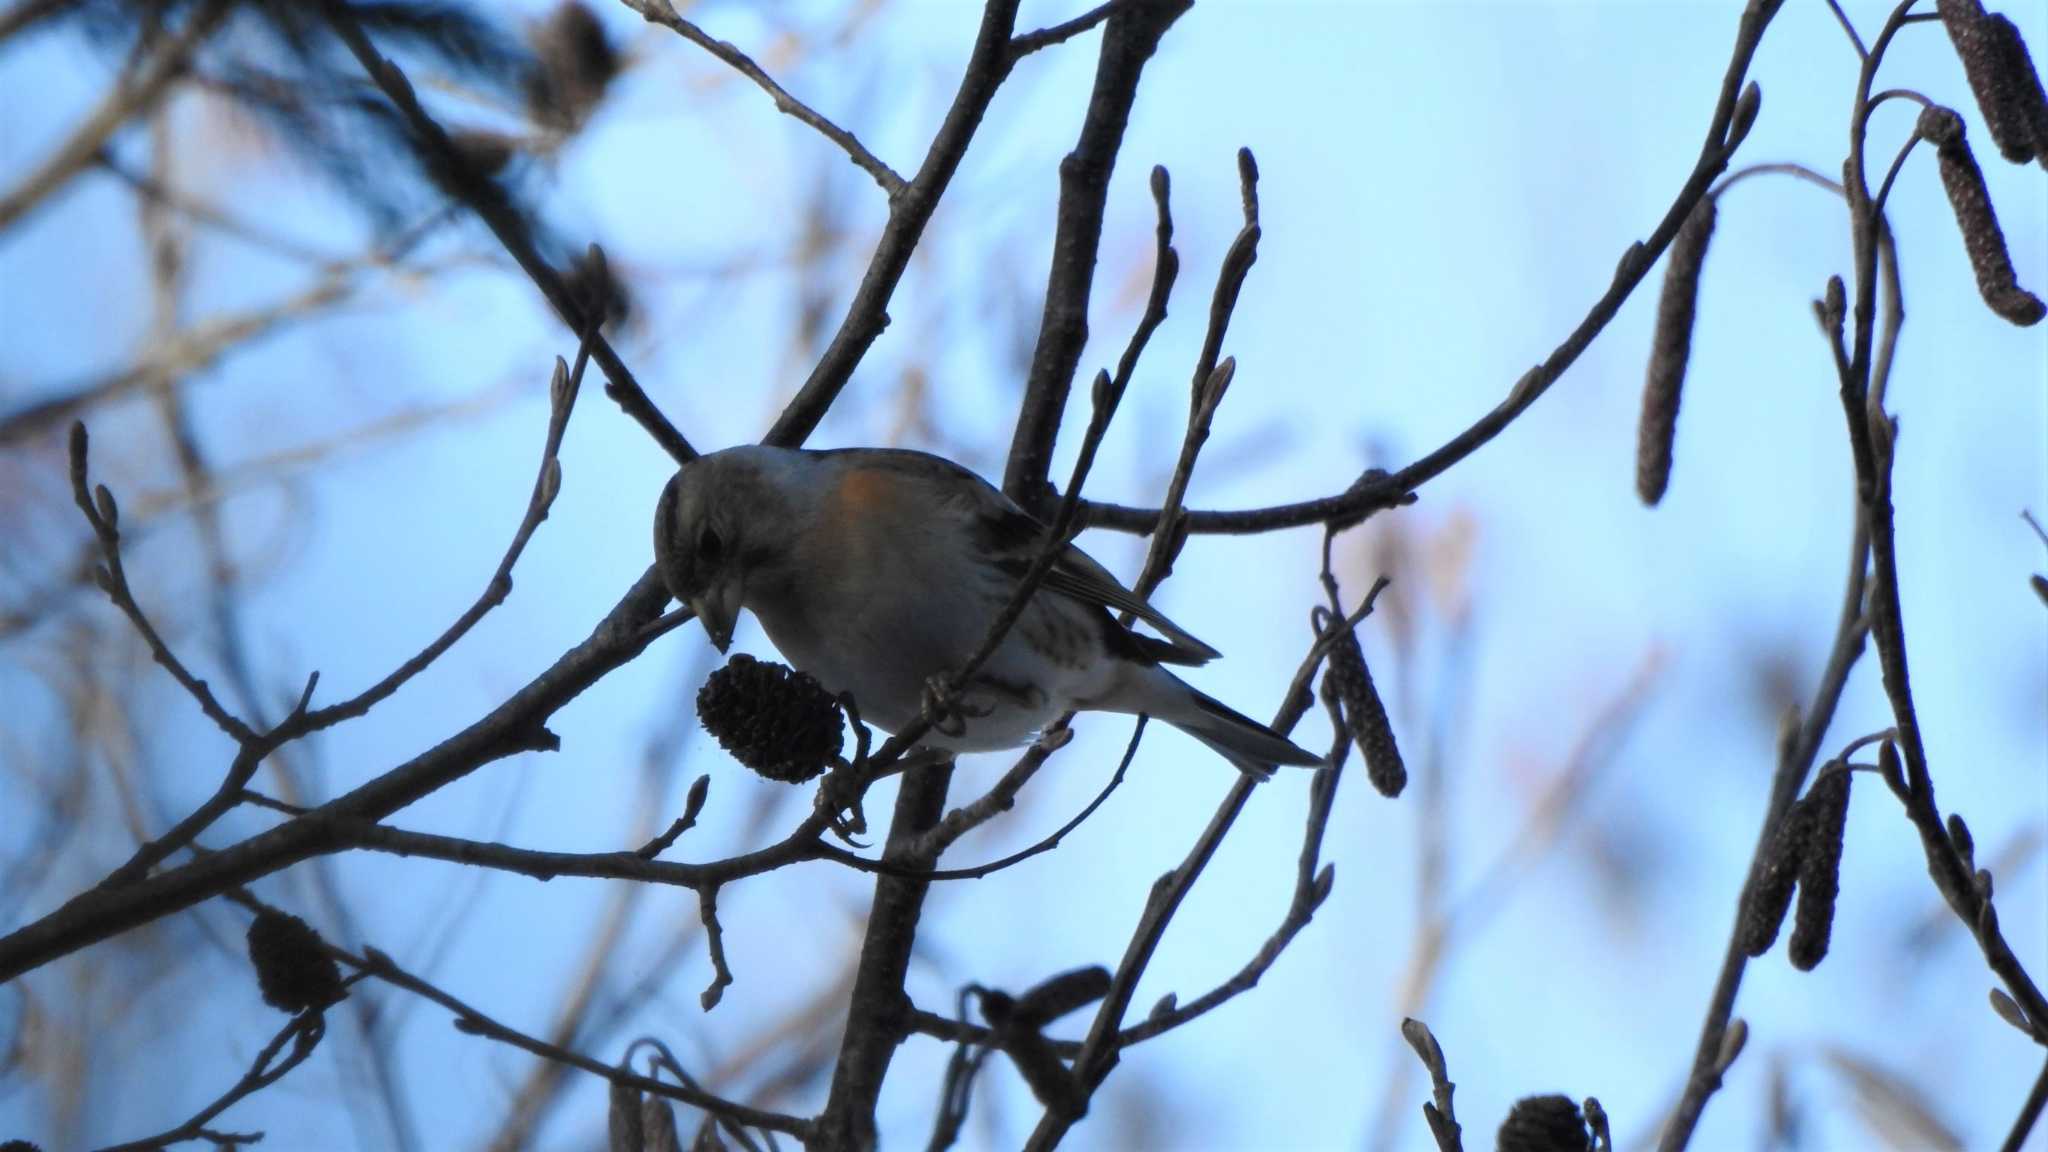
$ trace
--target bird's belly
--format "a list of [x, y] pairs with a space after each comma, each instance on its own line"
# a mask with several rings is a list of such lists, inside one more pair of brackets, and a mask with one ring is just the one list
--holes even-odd
[[[921, 717], [930, 679], [956, 670], [974, 653], [991, 622], [969, 605], [942, 595], [903, 599], [907, 611], [847, 610], [817, 623], [809, 605], [756, 605], [754, 611], [768, 636], [785, 659], [835, 693], [851, 693], [862, 721], [893, 734]], [[1027, 744], [1061, 709], [1065, 696], [1047, 675], [1028, 643], [1014, 628], [960, 698], [958, 722], [928, 733], [920, 742], [961, 752], [991, 751]]]

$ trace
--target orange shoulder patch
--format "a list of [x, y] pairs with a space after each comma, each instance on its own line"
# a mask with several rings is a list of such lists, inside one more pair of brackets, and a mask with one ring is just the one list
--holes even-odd
[[898, 487], [905, 480], [888, 469], [856, 466], [844, 469], [821, 510], [823, 514], [805, 539], [806, 547], [817, 549], [820, 561], [836, 569], [867, 563], [863, 558], [892, 538], [903, 513]]
[[886, 513], [892, 506], [891, 499], [893, 486], [901, 482], [899, 478], [882, 469], [867, 467], [852, 467], [846, 469], [839, 481], [835, 495], [836, 510], [842, 518], [855, 520], [873, 518]]

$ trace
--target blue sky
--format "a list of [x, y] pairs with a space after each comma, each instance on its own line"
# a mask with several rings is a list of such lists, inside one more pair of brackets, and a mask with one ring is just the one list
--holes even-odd
[[[1807, 185], [1764, 179], [1729, 194], [1707, 264], [1670, 496], [1650, 512], [1632, 494], [1634, 426], [1658, 275], [1534, 411], [1402, 511], [1339, 544], [1351, 594], [1364, 590], [1390, 524], [1409, 542], [1397, 579], [1416, 632], [1400, 661], [1386, 619], [1363, 630], [1412, 763], [1430, 756], [1430, 716], [1443, 715], [1455, 894], [1488, 875], [1595, 716], [1652, 663], [1651, 690], [1553, 849], [1512, 867], [1506, 897], [1458, 941], [1422, 1011], [1448, 1052], [1469, 1139], [1482, 1147], [1514, 1097], [1547, 1090], [1600, 1097], [1623, 1136], [1645, 1133], [1683, 1078], [1760, 815], [1775, 721], [1757, 683], [1778, 665], [1808, 694], [1830, 639], [1849, 541], [1851, 477], [1829, 362], [1806, 303], [1849, 258], [1841, 206]], [[1083, 373], [1113, 361], [1136, 317], [1151, 259], [1150, 164], [1172, 170], [1181, 285], [1089, 483], [1091, 496], [1155, 503], [1178, 431], [1216, 263], [1237, 228], [1236, 147], [1258, 155], [1265, 237], [1226, 346], [1240, 367], [1189, 502], [1231, 508], [1333, 492], [1367, 463], [1405, 463], [1475, 420], [1578, 321], [1629, 242], [1647, 235], [1693, 164], [1735, 29], [1730, 5], [1644, 3], [1350, 4], [1198, 4], [1151, 62], [1113, 182]], [[523, 280], [495, 261], [426, 289], [380, 280], [355, 308], [226, 360], [194, 385], [203, 437], [221, 463], [247, 460], [412, 406], [494, 394], [488, 413], [345, 454], [312, 474], [227, 501], [265, 680], [285, 685], [315, 666], [337, 695], [380, 677], [475, 596], [520, 512], [544, 424], [547, 358], [570, 347]], [[884, 213], [878, 192], [823, 142], [668, 34], [607, 12], [641, 57], [594, 125], [539, 183], [564, 232], [597, 239], [642, 290], [641, 319], [621, 348], [658, 403], [701, 448], [755, 438], [808, 365], [789, 345], [799, 291], [824, 291], [834, 323]], [[1894, 376], [1904, 608], [1939, 796], [1992, 848], [2042, 826], [2048, 802], [2048, 617], [2025, 583], [2048, 559], [2018, 512], [2048, 510], [2048, 339], [1986, 312], [1926, 154], [1893, 194], [1909, 317]], [[1415, 936], [1416, 797], [1385, 802], [1352, 774], [1329, 830], [1336, 894], [1258, 989], [1195, 1025], [1127, 1054], [1073, 1146], [1370, 1147], [1389, 1075], [1411, 1068], [1394, 1007]], [[1899, 939], [1935, 901], [1915, 839], [1890, 797], [1864, 786], [1852, 807], [1833, 955], [1815, 974], [1791, 972], [1780, 949], [1752, 966], [1740, 1006], [1753, 1034], [1695, 1146], [1749, 1146], [1759, 1132], [1770, 1066], [1785, 1066], [1818, 1148], [1864, 1147], [1870, 1137], [1828, 1050], [1852, 1050], [1918, 1083], [1973, 1148], [2003, 1138], [2039, 1055], [1983, 1006], [1988, 978], [1954, 925], [1916, 961]], [[993, 108], [866, 364], [813, 444], [884, 443], [906, 426], [901, 381], [926, 376], [923, 443], [996, 475], [1020, 388], [1005, 301], [1042, 292], [1060, 156], [1073, 140], [1095, 60], [1093, 36], [1028, 60]], [[669, 463], [593, 389], [569, 429], [563, 494], [520, 569], [515, 596], [444, 662], [318, 751], [330, 788], [361, 782], [481, 714], [580, 637], [649, 561], [648, 518]], [[932, 901], [911, 990], [937, 1011], [966, 980], [1016, 988], [1077, 963], [1115, 963], [1152, 878], [1178, 861], [1231, 777], [1187, 739], [1155, 729], [1123, 790], [1060, 850], [994, 878], [947, 888]], [[631, 841], [643, 743], [694, 695], [707, 655], [694, 627], [665, 640], [555, 718], [564, 751], [490, 767], [406, 812], [402, 825], [580, 851]], [[466, 918], [436, 977], [511, 1023], [543, 1028], [605, 902], [599, 883], [470, 878], [432, 863], [349, 856], [337, 871], [373, 942], [402, 958], [459, 904]], [[0, 386], [10, 403], [132, 358], [147, 326], [131, 212], [111, 184], [92, 179], [0, 243]], [[709, 1064], [829, 981], [858, 938], [866, 880], [820, 866], [736, 885], [720, 903], [737, 983], [709, 1016], [695, 1004], [709, 968], [693, 946], [634, 1026]], [[885, 4], [848, 46], [780, 60], [778, 27], [838, 27], [836, 5], [697, 14], [899, 168], [912, 169], [948, 98], [976, 16], [966, 4]], [[1268, 714], [1307, 637], [1317, 536], [1196, 540], [1158, 602], [1227, 655], [1196, 682], [1249, 713]], [[1285, 909], [1307, 777], [1264, 787], [1169, 935], [1135, 1002], [1198, 994], [1248, 958]], [[1764, 110], [1740, 158], [1839, 166], [1856, 61], [1824, 5], [1788, 4], [1755, 60]], [[162, 1125], [218, 1091], [274, 1026], [254, 995], [203, 969], [177, 987], [235, 1007], [172, 1021], [120, 1071], [149, 1088], [102, 1101], [91, 1135], [112, 1140]], [[218, 115], [188, 105], [178, 122], [210, 159], [190, 180], [290, 233], [345, 252], [359, 227], [306, 173]], [[429, 1147], [476, 1141], [525, 1063], [410, 1009], [400, 1043]], [[2040, 173], [1993, 157], [1946, 38], [1931, 24], [1902, 35], [1884, 78], [1965, 108], [2023, 285], [2048, 288], [2048, 207]], [[21, 172], [96, 93], [102, 71], [76, 43], [44, 38], [0, 55], [0, 171]], [[1099, 787], [1129, 728], [1100, 718], [957, 863], [994, 857], [1053, 828]], [[757, 843], [806, 809], [792, 793], [750, 834], [744, 816], [766, 790], [697, 735], [675, 785], [711, 773], [711, 808], [677, 853], [700, 860]], [[230, 1118], [288, 1147], [376, 1146], [336, 1122], [332, 1052]], [[172, 807], [209, 790], [222, 743], [160, 679], [139, 688]], [[302, 285], [305, 271], [212, 238], [196, 254], [196, 308], [244, 307]], [[923, 1141], [946, 1049], [917, 1040], [902, 1048], [881, 1111], [891, 1146]], [[830, 283], [801, 284], [776, 260], [822, 179], [838, 198], [846, 238]], [[160, 486], [165, 465], [140, 408], [96, 417], [100, 469], [120, 491]], [[2048, 968], [2040, 856], [1997, 885], [2005, 932], [2038, 980]], [[1037, 1113], [1012, 1069], [991, 1063], [969, 1144], [1014, 1147]], [[167, 606], [199, 585], [190, 534], [171, 527], [132, 559]], [[0, 650], [10, 726], [28, 735], [53, 706], [19, 640]], [[1857, 671], [1826, 749], [1889, 723], [1872, 662]], [[695, 900], [655, 892], [620, 964], [634, 978]], [[585, 1085], [545, 1132], [543, 1147], [585, 1147], [602, 1125], [603, 1093]], [[1388, 1147], [1423, 1147], [1420, 1082], [1410, 1080]], [[1095, 533], [1082, 544], [1127, 577], [1142, 557], [1137, 540]], [[31, 1094], [0, 1094], [0, 1130], [40, 1124]], [[2048, 45], [2048, 10], [2008, 11], [2035, 46]], [[958, 799], [1002, 771], [991, 756], [955, 776]], [[1075, 6], [1028, 2], [1020, 25], [1054, 23]], [[1894, 109], [1876, 130], [1884, 158], [1910, 124]], [[1075, 412], [1054, 473], [1064, 476], [1085, 412]], [[1885, 9], [1849, 6], [1868, 37]], [[6, 466], [58, 469], [48, 452]]]

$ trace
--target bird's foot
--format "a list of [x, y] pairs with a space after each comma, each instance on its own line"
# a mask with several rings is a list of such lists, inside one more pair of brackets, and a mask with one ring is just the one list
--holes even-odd
[[974, 707], [955, 697], [956, 693], [948, 678], [942, 675], [930, 677], [926, 682], [922, 706], [922, 716], [933, 732], [951, 738], [960, 738], [965, 732], [967, 719], [986, 717], [992, 710], [990, 706]]

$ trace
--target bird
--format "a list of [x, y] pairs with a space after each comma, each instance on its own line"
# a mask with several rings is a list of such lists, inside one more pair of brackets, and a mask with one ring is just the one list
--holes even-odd
[[[924, 716], [939, 678], [954, 675], [971, 659], [1052, 537], [1050, 528], [969, 469], [936, 455], [907, 449], [858, 448], [813, 450], [747, 444], [706, 454], [680, 466], [658, 500], [653, 533], [657, 571], [672, 597], [693, 609], [717, 650], [728, 650], [739, 612], [750, 611], [781, 656], [835, 694], [850, 694], [860, 719], [893, 734]], [[1026, 744], [1068, 710], [1142, 714], [1177, 727], [1253, 777], [1268, 778], [1276, 765], [1318, 766], [1324, 760], [1181, 680], [1168, 666], [1199, 666], [1220, 655], [1126, 588], [1107, 569], [1070, 543], [1060, 548], [1046, 576], [992, 654], [956, 690], [951, 713], [922, 737], [924, 745], [953, 753], [996, 751]], [[1152, 637], [1121, 625], [1111, 610], [1129, 612], [1160, 634]]]

